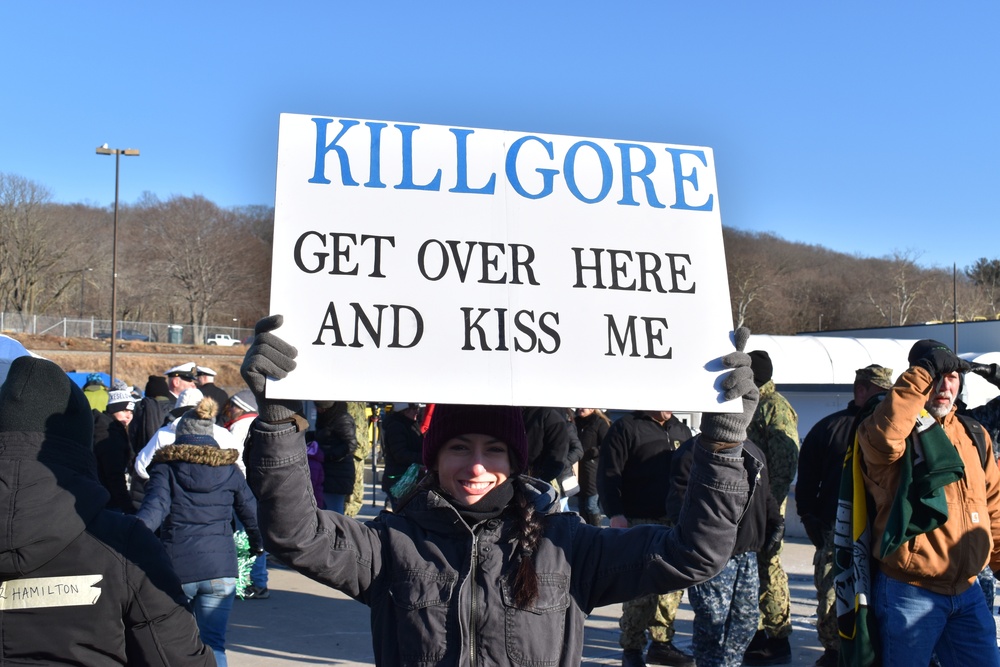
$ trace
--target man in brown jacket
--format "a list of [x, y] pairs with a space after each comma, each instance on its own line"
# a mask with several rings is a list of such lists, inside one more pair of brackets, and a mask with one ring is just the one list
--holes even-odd
[[902, 374], [871, 416], [859, 425], [859, 440], [866, 469], [865, 486], [874, 504], [873, 555], [880, 561], [874, 579], [872, 606], [879, 631], [883, 666], [928, 664], [935, 652], [942, 666], [1000, 665], [994, 623], [976, 577], [987, 563], [994, 571], [1000, 569], [1000, 470], [991, 455], [984, 463], [967, 426], [956, 416], [955, 401], [969, 365], [942, 343], [924, 339], [916, 343], [909, 353], [910, 368]]

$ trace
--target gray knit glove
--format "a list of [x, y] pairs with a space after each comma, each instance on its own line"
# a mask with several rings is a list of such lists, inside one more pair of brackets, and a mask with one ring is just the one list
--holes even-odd
[[281, 326], [283, 319], [282, 315], [272, 315], [258, 321], [255, 326], [253, 340], [245, 356], [241, 369], [241, 375], [258, 402], [258, 413], [265, 422], [277, 423], [292, 419], [303, 409], [300, 401], [265, 398], [265, 381], [267, 377], [282, 379], [296, 367], [297, 350], [272, 332]]
[[755, 413], [759, 398], [759, 391], [753, 380], [753, 373], [750, 367], [750, 357], [743, 351], [750, 335], [749, 328], [741, 327], [735, 333], [734, 340], [737, 351], [726, 355], [721, 360], [725, 367], [734, 369], [722, 378], [721, 384], [726, 401], [742, 397], [743, 409], [741, 413], [704, 413], [701, 423], [702, 438], [718, 443], [741, 443], [747, 439], [747, 428]]

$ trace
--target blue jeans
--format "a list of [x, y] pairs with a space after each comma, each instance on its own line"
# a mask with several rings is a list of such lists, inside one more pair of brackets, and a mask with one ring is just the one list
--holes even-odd
[[906, 667], [929, 664], [934, 653], [944, 667], [971, 666], [1000, 667], [1000, 655], [996, 642], [996, 628], [981, 588], [976, 581], [965, 592], [953, 596], [934, 593], [913, 585], [902, 583], [878, 572], [875, 579], [873, 607], [879, 628], [883, 667]]
[[267, 557], [266, 551], [256, 557], [251, 566], [250, 573], [251, 584], [259, 588], [267, 588], [268, 582]]
[[601, 514], [601, 510], [599, 504], [599, 495], [582, 495], [577, 496], [579, 509], [582, 513], [587, 513], [594, 516]]
[[218, 667], [228, 667], [225, 651], [225, 639], [229, 615], [235, 598], [235, 578], [226, 577], [217, 579], [190, 582], [182, 584], [182, 589], [189, 600], [197, 622], [202, 641], [213, 650]]
[[346, 501], [346, 494], [323, 493], [326, 505], [326, 509], [332, 511], [342, 514], [344, 514]]

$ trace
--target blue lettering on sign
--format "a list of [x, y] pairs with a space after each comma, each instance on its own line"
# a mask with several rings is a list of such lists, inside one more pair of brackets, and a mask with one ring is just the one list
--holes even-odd
[[697, 150], [665, 148], [670, 153], [673, 165], [676, 201], [670, 208], [703, 211], [712, 211], [714, 195], [709, 194], [706, 203], [700, 206], [693, 206], [686, 203], [684, 192], [684, 181], [690, 182], [696, 191], [698, 189], [697, 170], [693, 166], [691, 172], [687, 176], [683, 175], [680, 157], [683, 154], [690, 154], [700, 158], [701, 162], [707, 166], [704, 151]]
[[536, 193], [530, 193], [525, 190], [520, 181], [516, 171], [517, 158], [523, 145], [530, 140], [540, 143], [545, 149], [549, 159], [554, 159], [553, 144], [535, 136], [528, 135], [518, 139], [513, 143], [508, 151], [506, 159], [505, 170], [508, 180], [515, 192], [521, 196], [530, 199], [540, 199], [552, 193], [554, 176], [559, 173], [558, 170], [540, 168], [534, 170], [543, 176], [543, 189]]
[[366, 122], [365, 125], [370, 128], [371, 138], [369, 180], [364, 187], [375, 188], [386, 188], [385, 184], [381, 180], [381, 130], [387, 126], [387, 123]]
[[[634, 206], [640, 206], [633, 196], [633, 178], [639, 178], [643, 184], [649, 205], [655, 208], [665, 208], [665, 205], [661, 204], [656, 197], [654, 186], [648, 176], [654, 171], [656, 164], [655, 155], [652, 150], [642, 144], [622, 143], [614, 144], [621, 151], [623, 196], [617, 203], [621, 205]], [[630, 151], [634, 148], [640, 150], [645, 158], [645, 165], [640, 171], [633, 171]]]
[[467, 150], [467, 136], [473, 134], [475, 130], [467, 129], [459, 129], [451, 128], [450, 130], [456, 137], [456, 150], [457, 174], [455, 187], [450, 189], [449, 192], [458, 193], [485, 194], [493, 194], [496, 180], [496, 174], [491, 174], [490, 178], [486, 185], [477, 189], [470, 189], [468, 183]]
[[404, 189], [437, 191], [440, 189], [441, 169], [437, 170], [436, 174], [430, 182], [422, 185], [414, 184], [413, 179], [413, 133], [420, 127], [416, 125], [404, 125], [398, 124], [394, 126], [400, 130], [402, 137], [402, 178], [400, 184], [396, 185], [394, 189]]
[[[590, 204], [596, 203], [604, 199], [610, 191], [612, 182], [612, 168], [610, 159], [605, 151], [598, 145], [589, 141], [581, 141], [574, 144], [567, 152], [564, 163], [564, 169], [567, 186], [571, 193], [582, 202]], [[579, 189], [576, 182], [575, 167], [576, 155], [581, 147], [587, 147], [593, 150], [597, 155], [601, 166], [602, 177], [602, 184], [600, 192], [593, 198], [586, 198]]]
[[328, 184], [332, 182], [325, 175], [325, 157], [332, 149], [336, 152], [340, 160], [342, 184], [356, 186], [359, 184], [351, 177], [348, 155], [343, 147], [336, 144], [352, 126], [358, 125], [358, 121], [344, 120], [340, 121], [342, 128], [332, 142], [326, 144], [327, 128], [332, 119], [318, 118], [312, 118], [317, 128], [316, 147], [316, 156], [314, 174], [309, 183]]
[[[552, 142], [535, 135], [522, 135], [506, 148], [504, 171], [507, 181], [517, 195], [526, 199], [542, 199], [554, 193], [560, 172], [567, 191], [576, 199], [587, 204], [597, 204], [607, 198], [616, 182], [620, 180], [621, 196], [616, 202], [619, 206], [649, 206], [657, 209], [668, 208], [658, 197], [653, 177], [658, 165], [655, 153], [647, 145], [623, 142], [613, 143], [619, 152], [617, 164], [601, 145], [591, 140], [580, 140], [571, 145], [562, 158], [562, 170], [553, 167], [559, 163]], [[413, 124], [393, 124], [400, 137], [400, 181], [393, 189], [441, 192], [443, 167], [454, 167], [455, 183], [447, 192], [477, 195], [495, 195], [497, 174], [492, 172], [482, 185], [469, 183], [469, 139], [477, 130], [461, 128], [447, 128], [455, 139], [454, 164], [440, 165], [428, 180], [417, 183], [414, 171], [415, 136], [422, 126]], [[336, 158], [340, 168], [340, 185], [360, 186], [352, 173], [348, 148], [343, 143], [344, 136], [361, 122], [344, 119], [312, 118], [316, 131], [314, 170], [309, 183], [327, 185], [332, 183], [327, 174], [328, 158]], [[670, 158], [674, 196], [670, 209], [697, 211], [714, 211], [714, 193], [708, 192], [702, 203], [689, 201], [699, 190], [698, 169], [710, 167], [704, 150], [664, 147]], [[369, 173], [365, 188], [386, 188], [381, 171], [382, 163], [383, 131], [389, 127], [387, 123], [368, 121], [363, 124], [368, 128]], [[585, 192], [578, 181], [578, 159], [592, 159], [580, 153], [596, 156], [600, 171], [599, 188]], [[541, 177], [521, 181], [530, 169]], [[340, 125], [331, 141], [330, 125], [337, 121]], [[681, 160], [684, 155], [692, 156], [701, 164]]]

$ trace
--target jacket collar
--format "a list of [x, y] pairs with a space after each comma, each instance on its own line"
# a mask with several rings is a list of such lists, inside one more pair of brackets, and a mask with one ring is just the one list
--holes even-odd
[[151, 463], [179, 461], [206, 465], [216, 467], [234, 464], [239, 457], [239, 451], [234, 449], [222, 449], [213, 446], [197, 445], [168, 445], [156, 451]]
[[[399, 510], [399, 514], [410, 518], [428, 530], [441, 533], [467, 533], [471, 530], [462, 518], [457, 510], [446, 497], [433, 488], [418, 493]], [[553, 512], [557, 509], [558, 494], [551, 485], [543, 481], [520, 474], [516, 479], [527, 494], [529, 501], [533, 503], [536, 511], [545, 514]]]

